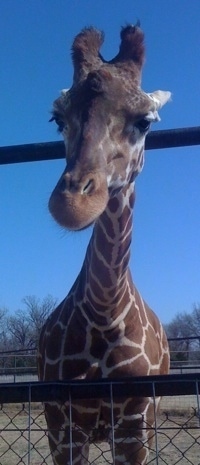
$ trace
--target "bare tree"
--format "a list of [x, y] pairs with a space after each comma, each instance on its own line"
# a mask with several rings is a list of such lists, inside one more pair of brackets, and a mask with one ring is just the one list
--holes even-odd
[[193, 335], [192, 332], [192, 315], [188, 313], [184, 312], [185, 313], [178, 313], [169, 324], [164, 327], [166, 331], [168, 339], [176, 339], [169, 342], [171, 355], [171, 361], [183, 361], [185, 362], [189, 360], [189, 355], [190, 351], [191, 341], [189, 338]]
[[193, 305], [192, 318], [193, 322], [192, 320], [193, 325], [192, 330], [193, 330], [193, 334], [197, 336], [200, 336], [200, 304], [195, 304]]
[[56, 305], [56, 299], [49, 295], [42, 300], [42, 301], [34, 296], [27, 296], [22, 300], [24, 309], [18, 309], [14, 315], [7, 316], [6, 323], [6, 334], [9, 341], [10, 346], [11, 350], [24, 349], [31, 349], [37, 347], [40, 332], [43, 325], [49, 315], [54, 309]]
[[27, 314], [25, 310], [20, 309], [16, 311], [15, 315], [9, 316], [7, 319], [7, 328], [10, 338], [9, 338], [12, 346], [14, 346], [15, 350], [20, 349], [24, 350], [22, 349], [30, 348], [31, 346], [31, 329], [27, 318]]
[[166, 331], [168, 339], [176, 339], [169, 342], [170, 345], [171, 359], [173, 361], [187, 362], [198, 361], [200, 360], [200, 305], [194, 305], [192, 313], [178, 313], [169, 324], [164, 327]]
[[200, 304], [195, 304], [193, 305], [192, 318], [192, 331], [193, 337], [195, 337], [197, 338], [192, 341], [192, 347], [191, 360], [200, 361]]
[[5, 308], [1, 308], [0, 311], [0, 351], [7, 350], [7, 349], [9, 346], [9, 342], [6, 329], [7, 319], [8, 310]]
[[27, 316], [27, 320], [31, 328], [31, 335], [32, 339], [31, 343], [35, 348], [38, 344], [39, 336], [43, 325], [50, 314], [55, 308], [57, 303], [57, 299], [53, 298], [51, 295], [47, 295], [40, 303], [40, 300], [34, 296], [28, 296], [23, 299], [23, 303], [25, 304], [26, 308]]

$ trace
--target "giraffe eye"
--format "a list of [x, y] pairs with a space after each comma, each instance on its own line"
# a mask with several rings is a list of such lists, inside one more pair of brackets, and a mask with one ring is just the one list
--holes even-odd
[[62, 121], [59, 117], [55, 116], [54, 116], [49, 120], [50, 122], [55, 121], [57, 125], [58, 132], [61, 132], [59, 133], [63, 132], [63, 131], [66, 126], [64, 122], [65, 121]]
[[143, 118], [135, 123], [135, 127], [136, 127], [141, 131], [139, 132], [144, 133], [149, 130], [150, 125], [150, 121], [145, 118]]
[[65, 127], [65, 124], [62, 120], [55, 118], [55, 121], [57, 125], [58, 132], [62, 133]]

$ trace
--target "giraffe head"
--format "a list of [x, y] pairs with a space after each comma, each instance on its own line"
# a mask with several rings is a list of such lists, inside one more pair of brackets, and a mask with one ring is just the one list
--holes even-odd
[[50, 198], [49, 205], [50, 211], [59, 224], [71, 230], [83, 229], [96, 220], [105, 209], [109, 199], [117, 190], [121, 189], [128, 183], [133, 182], [135, 177], [142, 170], [144, 159], [144, 144], [151, 122], [159, 120], [158, 111], [170, 98], [170, 92], [158, 91], [148, 94], [140, 89], [142, 67], [144, 62], [144, 34], [138, 26], [127, 26], [121, 30], [121, 42], [119, 52], [115, 58], [110, 61], [105, 61], [98, 51], [103, 41], [103, 34], [92, 28], [85, 29], [75, 38], [72, 48], [72, 56], [74, 67], [74, 76], [72, 88], [62, 91], [61, 95], [54, 103], [52, 120], [56, 121], [59, 131], [63, 134], [66, 150], [67, 165]]

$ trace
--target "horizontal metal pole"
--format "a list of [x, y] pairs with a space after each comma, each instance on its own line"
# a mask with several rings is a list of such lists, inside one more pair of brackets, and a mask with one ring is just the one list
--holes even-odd
[[[61, 159], [65, 157], [65, 149], [63, 141], [57, 142], [33, 143], [29, 144], [9, 146], [0, 147], [0, 164], [6, 164], [28, 162]], [[145, 146], [146, 150], [169, 148], [176, 147], [187, 146], [200, 145], [200, 126], [196, 127], [174, 129], [155, 131], [150, 132], [147, 137]]]
[[180, 337], [168, 338], [168, 342], [173, 341], [185, 341], [196, 340], [200, 340], [200, 335], [198, 336], [194, 336], [184, 337]]
[[90, 381], [85, 380], [50, 382], [32, 382], [0, 384], [0, 395], [1, 403], [10, 403], [27, 402], [31, 399], [32, 402], [41, 402], [59, 400], [62, 402], [67, 401], [70, 395], [72, 400], [76, 399], [109, 398], [111, 384], [114, 398], [150, 396], [157, 395], [155, 396], [193, 395], [197, 395], [200, 389], [200, 373], [193, 373], [191, 374], [176, 374], [170, 375], [137, 377], [122, 379], [105, 379]]

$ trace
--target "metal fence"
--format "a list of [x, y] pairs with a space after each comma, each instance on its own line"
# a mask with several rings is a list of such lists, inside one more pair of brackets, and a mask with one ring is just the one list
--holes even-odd
[[[27, 383], [0, 385], [0, 398], [1, 402], [0, 417], [0, 465], [38, 465], [44, 464], [49, 465], [53, 464], [48, 444], [47, 430], [43, 408], [43, 402], [59, 402], [61, 410], [64, 402], [68, 402], [71, 413], [70, 429], [72, 438], [76, 425], [73, 420], [73, 405], [77, 402], [88, 401], [88, 399], [103, 399], [110, 404], [110, 429], [106, 434], [110, 437], [109, 444], [105, 437], [101, 443], [95, 441], [97, 431], [93, 430], [86, 439], [90, 442], [90, 452], [88, 461], [81, 462], [84, 463], [101, 465], [116, 463], [113, 457], [115, 450], [115, 436], [117, 427], [112, 410], [116, 399], [127, 399], [133, 396], [151, 396], [155, 404], [157, 396], [162, 396], [161, 406], [153, 427], [147, 424], [143, 429], [151, 430], [154, 440], [149, 453], [148, 464], [185, 465], [189, 464], [200, 465], [200, 374], [195, 375], [182, 375], [154, 376], [121, 380], [101, 380], [97, 382], [76, 381], [51, 383]], [[73, 438], [70, 443], [71, 451], [71, 465], [73, 462]]]
[[34, 381], [38, 380], [37, 371], [37, 348], [31, 349], [25, 349], [9, 351], [0, 351], [0, 383], [18, 382], [27, 381]]

